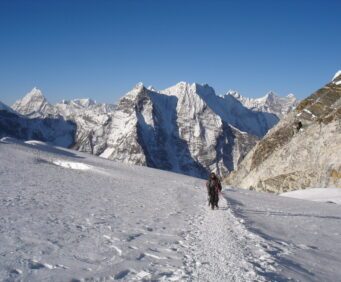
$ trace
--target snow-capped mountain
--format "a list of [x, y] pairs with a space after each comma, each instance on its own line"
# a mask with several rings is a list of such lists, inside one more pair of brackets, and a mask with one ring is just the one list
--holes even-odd
[[341, 152], [341, 72], [332, 81], [301, 102], [297, 106], [296, 110], [285, 117], [255, 146], [240, 164], [237, 170], [228, 177], [228, 182], [239, 187], [274, 192], [282, 192], [310, 187], [341, 187], [340, 175], [341, 169], [341, 156], [336, 152]]
[[245, 107], [231, 95], [220, 97], [216, 95], [214, 89], [207, 85], [191, 84], [181, 82], [174, 86], [157, 92], [154, 87], [145, 88], [141, 83], [137, 85], [119, 101], [117, 105], [98, 104], [90, 99], [79, 99], [68, 101], [63, 101], [55, 105], [49, 104], [38, 89], [34, 89], [23, 98], [14, 104], [13, 108], [20, 113], [32, 117], [61, 117], [72, 120], [77, 126], [75, 141], [73, 148], [98, 155], [102, 157], [129, 163], [142, 165], [203, 177], [211, 170], [215, 171], [222, 175], [234, 170], [236, 166], [246, 154], [254, 145], [257, 139], [265, 135], [270, 128], [278, 122], [278, 117], [271, 113], [251, 110]]
[[[109, 134], [106, 140], [106, 147], [101, 156], [106, 158], [178, 172], [196, 176], [205, 176], [210, 169], [224, 174], [232, 170], [245, 154], [255, 143], [256, 139], [253, 135], [243, 132], [229, 124], [209, 107], [205, 100], [201, 98], [205, 93], [204, 88], [200, 90], [196, 84], [179, 83], [175, 86], [157, 93], [149, 90], [139, 83], [136, 87], [120, 100], [115, 110], [112, 114], [112, 121], [108, 126], [107, 130]], [[214, 92], [210, 94], [215, 96]]]
[[259, 98], [247, 98], [240, 95], [237, 91], [229, 90], [226, 95], [230, 95], [238, 100], [246, 107], [254, 111], [258, 111], [272, 113], [276, 115], [280, 118], [284, 117], [286, 115], [290, 112], [295, 109], [299, 102], [294, 95], [291, 93], [284, 97], [279, 96], [275, 93], [271, 91], [263, 97]]
[[57, 114], [53, 106], [48, 103], [46, 99], [38, 88], [35, 87], [21, 99], [16, 102], [12, 105], [12, 108], [19, 113], [28, 117], [32, 118], [53, 115]]

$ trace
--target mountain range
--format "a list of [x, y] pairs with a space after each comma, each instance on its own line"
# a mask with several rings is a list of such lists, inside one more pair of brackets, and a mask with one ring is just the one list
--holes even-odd
[[[211, 170], [221, 175], [225, 175], [234, 170], [249, 151], [279, 120], [283, 115], [294, 108], [298, 102], [293, 95], [281, 98], [272, 93], [260, 99], [243, 99], [235, 92], [229, 92], [221, 97], [217, 95], [211, 86], [192, 83], [181, 82], [160, 92], [151, 87], [146, 88], [142, 83], [137, 84], [133, 89], [120, 99], [116, 105], [97, 103], [90, 99], [77, 99], [58, 103], [53, 105], [48, 102], [39, 89], [34, 88], [25, 96], [13, 104], [10, 115], [0, 110], [1, 116], [6, 116], [0, 131], [0, 136], [11, 136], [23, 139], [35, 139], [93, 154], [106, 158], [132, 164], [137, 164], [199, 177], [206, 177]], [[16, 120], [16, 126], [5, 126], [11, 124], [10, 118]], [[49, 133], [52, 127], [55, 135]], [[30, 123], [39, 123], [39, 127]], [[19, 132], [15, 132], [17, 128], [21, 128]]]
[[256, 111], [267, 112], [275, 114], [281, 118], [288, 114], [290, 112], [298, 105], [298, 101], [295, 96], [291, 93], [284, 97], [279, 96], [275, 93], [271, 91], [267, 93], [264, 97], [253, 99], [255, 98], [248, 98], [241, 96], [238, 92], [234, 91], [229, 91], [228, 93], [237, 99], [246, 107], [252, 110]]

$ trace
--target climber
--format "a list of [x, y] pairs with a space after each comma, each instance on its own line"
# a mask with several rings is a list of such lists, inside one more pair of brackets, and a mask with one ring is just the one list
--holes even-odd
[[299, 132], [300, 130], [303, 126], [302, 122], [298, 120], [299, 121], [295, 121], [293, 125], [294, 130], [294, 134]]
[[208, 196], [209, 198], [209, 204], [213, 210], [215, 208], [219, 208], [218, 206], [219, 196], [219, 192], [221, 192], [222, 188], [220, 180], [218, 178], [214, 172], [213, 171], [210, 175], [208, 180], [206, 184]]

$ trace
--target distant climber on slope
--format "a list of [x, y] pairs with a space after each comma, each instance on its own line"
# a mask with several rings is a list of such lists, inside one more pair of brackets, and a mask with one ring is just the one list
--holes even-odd
[[213, 207], [219, 208], [218, 205], [219, 197], [219, 193], [222, 189], [221, 183], [216, 174], [212, 172], [210, 175], [208, 180], [206, 184], [209, 200], [209, 205], [210, 205], [213, 210], [215, 208]]
[[293, 125], [294, 131], [294, 135], [300, 131], [303, 126], [302, 122], [300, 120], [296, 120]]

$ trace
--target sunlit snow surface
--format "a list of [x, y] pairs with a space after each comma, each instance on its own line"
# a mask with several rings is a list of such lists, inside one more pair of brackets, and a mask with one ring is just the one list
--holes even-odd
[[312, 188], [310, 189], [299, 190], [283, 193], [282, 192], [281, 196], [300, 199], [315, 201], [320, 202], [325, 202], [330, 203], [341, 204], [341, 189], [339, 188]]
[[287, 281], [290, 276], [293, 280], [320, 281], [336, 281], [340, 275], [340, 227], [341, 213], [338, 205], [309, 202], [247, 191], [225, 189], [224, 194], [228, 201], [220, 200], [220, 210], [212, 211], [208, 209], [204, 181], [198, 179], [144, 167], [124, 165], [74, 151], [49, 146], [41, 142], [31, 141], [25, 143], [11, 139], [3, 139], [0, 144], [0, 281], [109, 281], [113, 280], [128, 281], [239, 281]]

